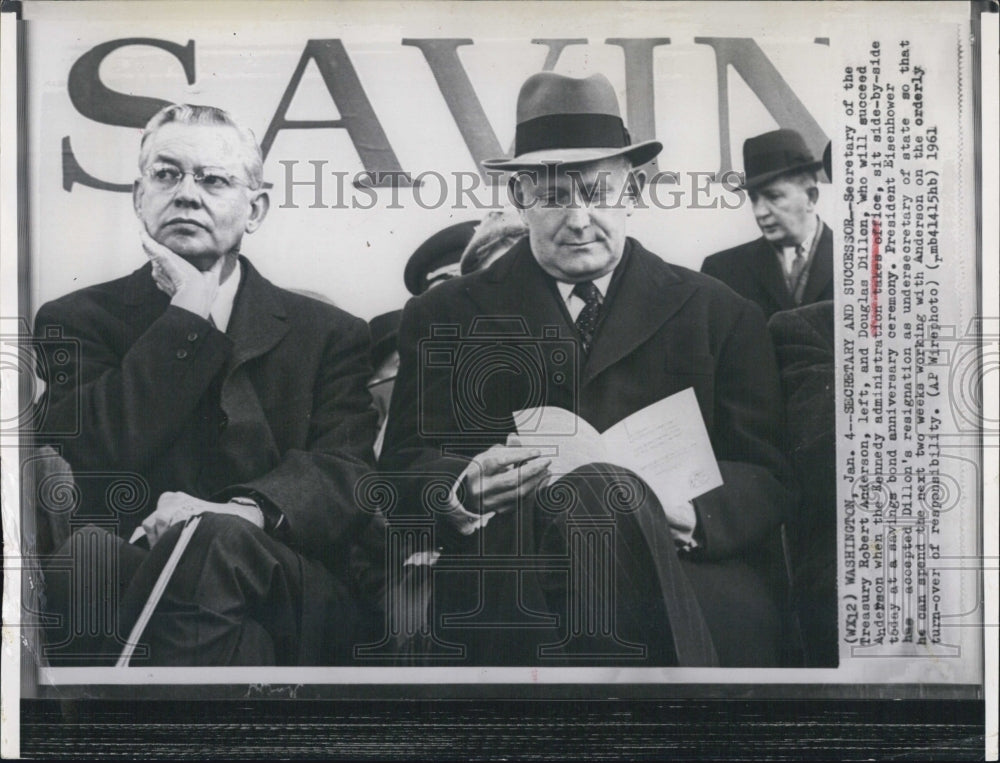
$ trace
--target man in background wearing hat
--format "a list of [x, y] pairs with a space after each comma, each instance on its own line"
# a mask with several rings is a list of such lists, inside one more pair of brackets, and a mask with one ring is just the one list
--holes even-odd
[[[514, 158], [484, 164], [517, 172], [511, 186], [529, 234], [487, 269], [447, 283], [407, 303], [400, 327], [401, 362], [380, 466], [400, 476], [400, 502], [437, 517], [437, 544], [458, 564], [484, 558], [482, 570], [439, 577], [434, 594], [468, 604], [434, 622], [441, 640], [464, 644], [468, 660], [483, 664], [557, 664], [561, 639], [570, 657], [594, 664], [774, 665], [781, 638], [778, 610], [761, 553], [777, 538], [788, 500], [780, 443], [781, 399], [774, 354], [760, 309], [710, 278], [669, 264], [626, 236], [627, 219], [644, 178], [637, 170], [663, 148], [656, 140], [631, 145], [613, 87], [602, 74], [582, 79], [542, 72], [527, 79], [519, 94]], [[511, 414], [526, 406], [549, 405], [571, 410], [601, 432], [641, 408], [693, 386], [725, 484], [689, 502], [660, 501], [641, 483], [630, 511], [616, 511], [613, 488], [634, 475], [610, 464], [593, 463], [549, 487], [549, 460], [540, 450], [520, 446]], [[569, 583], [565, 571], [535, 572], [541, 561], [565, 556], [570, 523], [614, 524], [609, 577]], [[501, 602], [498, 566], [521, 558], [512, 596]], [[538, 371], [505, 362], [518, 347], [537, 351]], [[609, 616], [595, 629], [573, 627], [597, 612]], [[580, 609], [571, 607], [588, 584], [596, 595]], [[457, 621], [470, 625], [466, 631], [446, 629]]]
[[763, 235], [754, 241], [711, 255], [703, 261], [702, 272], [721, 280], [739, 294], [758, 303], [768, 319], [774, 312], [833, 298], [832, 230], [819, 219], [815, 209], [819, 194], [816, 173], [824, 164], [813, 157], [799, 133], [788, 129], [780, 129], [748, 139], [743, 148], [745, 176], [744, 188], [748, 193], [756, 221]]
[[477, 226], [460, 259], [460, 275], [466, 275], [484, 269], [505, 253], [527, 233], [527, 228], [517, 212], [511, 209], [491, 210]]
[[464, 250], [472, 237], [478, 221], [471, 220], [451, 225], [435, 233], [421, 244], [410, 257], [404, 271], [404, 283], [411, 294], [415, 296], [422, 294], [430, 288], [460, 275], [459, 261]]

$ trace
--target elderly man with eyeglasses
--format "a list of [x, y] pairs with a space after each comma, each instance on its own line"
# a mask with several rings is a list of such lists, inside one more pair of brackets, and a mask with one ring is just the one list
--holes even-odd
[[[189, 517], [201, 519], [144, 633], [131, 665], [188, 665], [337, 664], [349, 662], [353, 645], [374, 632], [379, 564], [366, 549], [374, 520], [357, 508], [353, 487], [372, 468], [376, 418], [365, 384], [371, 373], [367, 324], [335, 307], [273, 286], [239, 253], [243, 236], [259, 229], [268, 211], [260, 150], [252, 134], [215, 107], [174, 105], [157, 112], [144, 130], [133, 197], [146, 264], [128, 276], [72, 293], [40, 308], [34, 324], [40, 337], [56, 328], [81, 350], [60, 384], [45, 376], [57, 365], [41, 346], [40, 373], [47, 383], [42, 440], [58, 446], [76, 476], [81, 499], [74, 515], [75, 532], [49, 565], [47, 600], [77, 642], [49, 651], [52, 663], [67, 655], [101, 661], [119, 651]], [[82, 633], [72, 619], [96, 597], [118, 600], [116, 626], [103, 633]], [[65, 559], [80, 561], [72, 548], [103, 548], [98, 562], [112, 572], [105, 588], [82, 586], [94, 570], [66, 570]], [[123, 476], [134, 480], [141, 495], [126, 512], [109, 505], [107, 483]], [[69, 431], [76, 436], [58, 438], [44, 434]]]

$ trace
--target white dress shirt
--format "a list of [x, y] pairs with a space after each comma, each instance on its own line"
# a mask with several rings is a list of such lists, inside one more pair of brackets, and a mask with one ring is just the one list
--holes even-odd
[[238, 258], [233, 270], [228, 277], [219, 287], [210, 310], [211, 319], [219, 330], [226, 333], [241, 280], [241, 266]]

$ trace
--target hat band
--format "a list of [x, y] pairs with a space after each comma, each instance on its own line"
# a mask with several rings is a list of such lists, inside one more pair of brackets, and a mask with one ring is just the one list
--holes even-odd
[[748, 165], [745, 169], [748, 177], [752, 177], [763, 174], [786, 169], [793, 170], [804, 165], [815, 163], [816, 161], [812, 156], [800, 152], [780, 151], [765, 152], [757, 154], [748, 160]]
[[517, 125], [515, 139], [515, 157], [541, 150], [589, 148], [622, 148], [630, 145], [628, 133], [620, 117], [607, 114], [553, 114], [533, 118]]

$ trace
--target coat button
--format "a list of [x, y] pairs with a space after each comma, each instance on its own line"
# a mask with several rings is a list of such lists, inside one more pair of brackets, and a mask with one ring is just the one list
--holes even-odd
[[194, 342], [198, 339], [198, 335], [199, 336], [197, 332], [190, 332], [187, 336], [187, 340], [190, 342]]
[[187, 350], [183, 349], [178, 349], [176, 353], [176, 357], [181, 360], [185, 359], [188, 355]]
[[220, 432], [226, 429], [228, 425], [228, 418], [224, 413], [220, 418], [218, 426]]

